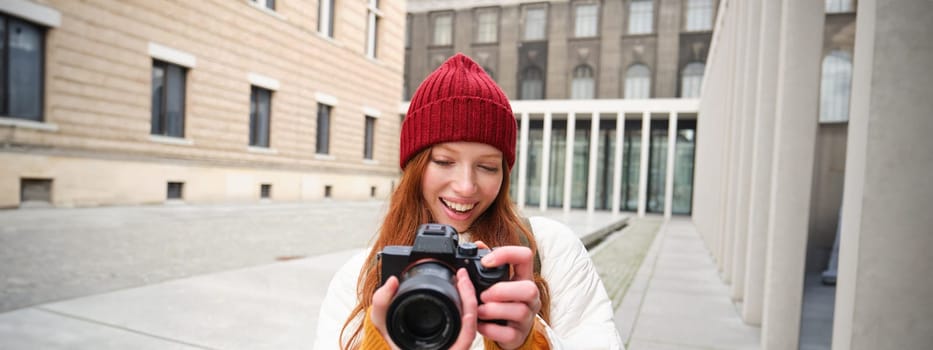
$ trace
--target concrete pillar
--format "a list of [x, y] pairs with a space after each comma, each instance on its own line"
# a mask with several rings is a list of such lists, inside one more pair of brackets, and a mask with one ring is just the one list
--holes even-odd
[[520, 147], [519, 154], [518, 184], [517, 195], [518, 197], [519, 209], [524, 209], [525, 207], [526, 198], [528, 157], [529, 129], [530, 118], [528, 112], [521, 113], [521, 118], [519, 146]]
[[588, 173], [587, 186], [587, 213], [595, 213], [595, 202], [597, 178], [597, 167], [599, 144], [599, 130], [600, 116], [598, 111], [592, 112], [589, 151]]
[[720, 221], [718, 227], [721, 237], [718, 249], [719, 267], [724, 282], [730, 283], [732, 257], [730, 253], [733, 244], [730, 223], [734, 214], [733, 210], [734, 176], [732, 169], [734, 168], [734, 157], [737, 122], [733, 107], [738, 87], [737, 72], [739, 45], [737, 45], [737, 38], [740, 31], [741, 16], [737, 9], [741, 6], [741, 2], [728, 2], [727, 16], [732, 19], [730, 24], [727, 28], [727, 36], [724, 41], [726, 48], [725, 52], [728, 57], [728, 66], [734, 68], [726, 70], [726, 81], [727, 87], [724, 95], [722, 112], [725, 118], [725, 131], [723, 143], [723, 162], [724, 168], [720, 169], [721, 173], [721, 189], [723, 198]]
[[930, 93], [933, 88], [933, 72], [928, 68], [933, 59], [933, 28], [929, 20], [933, 15], [933, 3], [927, 0], [882, 1], [860, 0], [858, 4], [851, 102], [840, 237], [839, 268], [832, 342], [834, 349], [928, 349], [933, 342], [933, 279], [929, 278], [930, 255], [933, 250], [933, 183], [929, 178], [933, 172], [933, 120], [929, 115], [933, 105]]
[[736, 202], [736, 213], [733, 223], [733, 230], [734, 234], [731, 296], [733, 300], [741, 300], [744, 295], [745, 284], [746, 254], [748, 230], [748, 209], [750, 194], [751, 160], [752, 148], [755, 141], [753, 137], [755, 120], [754, 111], [755, 93], [757, 85], [757, 67], [759, 22], [760, 0], [746, 0], [742, 15], [746, 19], [743, 34], [743, 43], [744, 49], [741, 58], [744, 63], [744, 69], [742, 74], [743, 84], [738, 96], [741, 102], [737, 112], [742, 120], [737, 161]]
[[575, 134], [575, 128], [576, 112], [569, 112], [567, 116], [567, 122], [565, 156], [564, 181], [562, 209], [568, 213], [571, 209], [571, 202], [573, 178], [573, 166]]
[[541, 178], [539, 209], [543, 211], [547, 209], [548, 184], [549, 179], [550, 154], [552, 126], [552, 115], [551, 111], [546, 111], [544, 117], [542, 150], [541, 155], [542, 153], [540, 180]]
[[616, 137], [613, 168], [613, 182], [612, 205], [612, 214], [614, 215], [620, 213], [622, 167], [623, 161], [624, 132], [625, 124], [625, 114], [623, 111], [619, 111], [616, 118]]
[[[745, 278], [742, 308], [742, 318], [747, 324], [761, 325], [763, 306], [768, 215], [770, 206], [770, 178], [773, 149], [778, 60], [778, 45], [760, 45], [757, 60], [757, 82], [753, 115], [755, 119], [752, 147], [750, 189], [749, 193], [748, 226]], [[762, 1], [758, 17], [761, 25], [758, 43], [775, 43], [780, 40], [781, 0]]]
[[669, 115], [668, 135], [667, 156], [665, 180], [665, 196], [664, 215], [665, 219], [669, 219], [672, 214], [673, 187], [675, 164], [677, 128], [677, 112], [672, 111]]
[[638, 201], [637, 213], [638, 217], [645, 217], [647, 199], [647, 183], [650, 141], [650, 131], [651, 113], [648, 111], [642, 111], [642, 125], [640, 159]]
[[824, 3], [816, 1], [784, 1], [782, 5], [781, 35], [778, 54], [779, 64], [774, 148], [771, 178], [771, 196], [768, 234], [764, 310], [762, 329], [762, 346], [764, 350], [798, 348], [810, 200], [818, 111], [822, 44], [824, 21]]

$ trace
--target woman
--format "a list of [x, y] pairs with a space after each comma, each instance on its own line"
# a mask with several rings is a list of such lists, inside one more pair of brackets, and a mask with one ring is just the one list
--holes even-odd
[[[460, 234], [460, 242], [472, 242], [495, 249], [481, 261], [486, 268], [510, 263], [513, 273], [510, 280], [497, 283], [480, 294], [482, 305], [477, 305], [475, 290], [463, 268], [456, 274], [456, 286], [462, 301], [461, 332], [451, 349], [622, 349], [613, 320], [611, 304], [585, 249], [575, 234], [563, 224], [544, 218], [530, 218], [528, 227], [516, 213], [508, 196], [509, 172], [515, 161], [516, 124], [507, 97], [482, 68], [466, 56], [457, 53], [428, 76], [415, 93], [402, 128], [400, 147], [401, 180], [391, 199], [387, 213], [374, 245], [367, 254], [355, 257], [339, 270], [331, 283], [320, 313], [315, 347], [319, 349], [396, 348], [386, 331], [385, 314], [400, 283], [393, 276], [382, 286], [376, 255], [387, 245], [412, 245], [418, 225], [431, 222], [452, 225]], [[480, 322], [476, 319], [506, 321], [501, 323]]]

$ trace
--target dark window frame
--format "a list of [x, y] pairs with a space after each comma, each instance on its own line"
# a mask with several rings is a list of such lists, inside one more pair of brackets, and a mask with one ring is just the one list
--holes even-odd
[[321, 155], [329, 155], [331, 121], [333, 112], [333, 106], [319, 102], [318, 104], [317, 115], [315, 153]]
[[376, 118], [371, 116], [366, 115], [364, 123], [364, 150], [363, 155], [365, 160], [374, 160], [374, 146], [375, 130]]
[[[40, 122], [45, 122], [45, 91], [46, 41], [46, 37], [48, 28], [30, 21], [6, 14], [0, 12], [0, 34], [2, 42], [0, 45], [0, 116], [5, 117]], [[10, 104], [13, 89], [9, 74], [12, 70], [10, 66], [10, 28], [11, 22], [19, 22], [36, 29], [38, 36], [38, 41], [37, 46], [39, 59], [38, 66], [38, 75], [36, 84], [38, 109], [35, 115], [20, 115], [11, 113]]]
[[[249, 136], [249, 146], [258, 147], [269, 148], [271, 143], [271, 116], [273, 95], [273, 91], [252, 84], [250, 96], [250, 113]], [[266, 104], [267, 108], [264, 114], [257, 110], [259, 107], [259, 98], [267, 97], [268, 100]], [[264, 121], [264, 131], [261, 127]]]
[[[156, 69], [161, 68], [163, 73], [161, 82], [162, 88], [162, 92], [156, 105], [155, 96], [153, 96], [153, 104], [151, 107], [151, 126], [150, 133], [154, 135], [183, 138], [185, 134], [185, 125], [187, 82], [187, 67], [160, 60], [154, 59], [152, 67], [154, 75]], [[172, 116], [169, 113], [169, 104], [173, 101], [170, 101], [175, 94], [169, 91], [171, 75], [171, 68], [175, 68], [179, 75], [181, 80], [180, 85], [181, 90], [178, 94], [180, 101], [180, 112], [176, 119], [179, 126], [176, 131], [170, 129]], [[151, 93], [155, 94], [154, 89], [155, 80], [153, 76], [152, 86]]]

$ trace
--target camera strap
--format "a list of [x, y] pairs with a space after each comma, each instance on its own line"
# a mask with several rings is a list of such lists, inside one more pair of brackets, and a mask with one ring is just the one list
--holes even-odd
[[[541, 272], [541, 263], [539, 255], [537, 250], [534, 251], [534, 256], [533, 271], [535, 275], [540, 276]], [[530, 249], [531, 247], [529, 239], [522, 230], [519, 236], [520, 241], [522, 245]], [[533, 230], [530, 221], [527, 217], [521, 216], [522, 222], [526, 229], [533, 234]]]

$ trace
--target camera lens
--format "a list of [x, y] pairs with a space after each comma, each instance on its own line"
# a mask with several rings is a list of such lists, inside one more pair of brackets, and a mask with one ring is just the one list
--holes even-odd
[[460, 332], [460, 300], [459, 295], [453, 283], [453, 273], [447, 266], [436, 262], [424, 262], [408, 269], [403, 277], [397, 293], [389, 307], [386, 320], [388, 332], [394, 343], [404, 349], [447, 349], [453, 344]]

